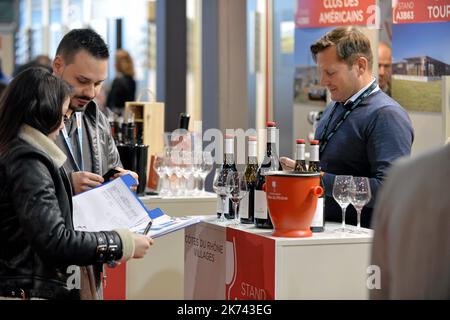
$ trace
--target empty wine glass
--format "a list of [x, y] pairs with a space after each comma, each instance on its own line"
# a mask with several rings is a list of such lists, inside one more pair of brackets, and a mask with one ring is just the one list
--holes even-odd
[[203, 151], [201, 154], [201, 162], [200, 169], [198, 172], [198, 174], [200, 178], [200, 194], [205, 194], [205, 180], [208, 175], [211, 171], [213, 167], [214, 163], [214, 160], [210, 151]]
[[172, 181], [175, 186], [173, 188], [172, 192], [174, 195], [181, 196], [183, 195], [185, 189], [185, 185], [184, 183], [185, 181], [183, 177], [184, 169], [182, 161], [181, 152], [178, 148], [172, 148], [171, 153], [171, 160], [172, 164], [173, 172], [177, 178]]
[[357, 212], [357, 228], [354, 230], [352, 230], [352, 233], [363, 234], [368, 233], [361, 229], [360, 223], [361, 213], [364, 206], [370, 201], [371, 197], [371, 190], [369, 180], [367, 177], [353, 177], [351, 185], [350, 194], [350, 201], [352, 205], [353, 205]]
[[165, 156], [161, 154], [156, 156], [153, 163], [153, 167], [155, 171], [159, 177], [160, 181], [160, 188], [159, 195], [163, 196], [167, 194], [166, 184], [167, 166], [167, 162]]
[[193, 156], [191, 151], [183, 151], [181, 152], [182, 170], [182, 177], [184, 181], [185, 188], [183, 191], [184, 195], [189, 195], [192, 190], [190, 186], [191, 179], [194, 173], [193, 164]]
[[350, 203], [350, 192], [352, 181], [352, 176], [344, 175], [336, 175], [333, 187], [333, 192], [332, 190], [333, 197], [338, 204], [339, 204], [342, 209], [342, 227], [334, 231], [336, 232], [345, 232], [349, 231], [345, 224], [345, 217], [346, 209]]
[[224, 215], [224, 211], [226, 204], [227, 199], [228, 201], [227, 194], [227, 190], [226, 186], [227, 180], [227, 175], [228, 171], [219, 168], [215, 170], [215, 175], [213, 185], [213, 189], [218, 196], [220, 197], [222, 203], [220, 212], [220, 215], [216, 221], [222, 223], [226, 222], [226, 220]]
[[227, 190], [227, 194], [230, 198], [233, 204], [234, 212], [235, 213], [233, 221], [231, 225], [235, 226], [239, 225], [240, 222], [238, 208], [240, 201], [247, 195], [248, 191], [247, 186], [247, 182], [245, 176], [243, 172], [233, 171], [229, 171], [227, 178], [226, 188]]

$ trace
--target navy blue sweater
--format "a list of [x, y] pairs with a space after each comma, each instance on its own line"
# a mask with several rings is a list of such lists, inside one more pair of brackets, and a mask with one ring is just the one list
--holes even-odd
[[[369, 176], [372, 193], [372, 200], [363, 210], [361, 223], [362, 227], [369, 227], [374, 203], [378, 190], [389, 167], [397, 158], [410, 155], [414, 134], [410, 119], [406, 111], [395, 101], [380, 90], [373, 93], [360, 103], [359, 107], [354, 110], [331, 139], [321, 155], [320, 163], [321, 169], [325, 172], [324, 183], [326, 193], [325, 204], [325, 220], [330, 221], [342, 222], [342, 210], [332, 197], [332, 192], [335, 175]], [[332, 112], [335, 103], [333, 101], [325, 110], [315, 133], [316, 139], [320, 138]], [[339, 104], [328, 128], [328, 133], [333, 128], [335, 123], [346, 110]], [[350, 204], [346, 212], [346, 223], [356, 224], [356, 212]]]

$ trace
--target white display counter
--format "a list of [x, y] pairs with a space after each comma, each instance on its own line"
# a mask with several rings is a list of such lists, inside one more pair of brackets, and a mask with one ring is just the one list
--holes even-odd
[[372, 235], [372, 230], [366, 229], [369, 233], [364, 235], [334, 233], [333, 230], [341, 226], [337, 224], [327, 223], [324, 233], [315, 233], [309, 238], [279, 238], [271, 236], [271, 230], [260, 230], [251, 225], [245, 225], [238, 228], [226, 227], [215, 222], [215, 217], [185, 229], [185, 275], [185, 288], [184, 293], [185, 299], [355, 299], [368, 299], [366, 283], [368, 277], [367, 270], [369, 265]]
[[[184, 231], [180, 230], [156, 239], [155, 243], [143, 259], [134, 259], [113, 269], [107, 269], [107, 286], [104, 291], [104, 300], [115, 299], [183, 299], [184, 275]], [[200, 215], [209, 215], [216, 211], [217, 195], [213, 193], [208, 193], [203, 196], [175, 197], [146, 196], [140, 198], [144, 205], [149, 209], [159, 208], [172, 217]]]

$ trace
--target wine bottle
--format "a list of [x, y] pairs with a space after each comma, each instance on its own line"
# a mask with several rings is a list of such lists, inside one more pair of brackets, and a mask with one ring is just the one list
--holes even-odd
[[254, 212], [255, 226], [258, 228], [269, 229], [273, 228], [272, 223], [267, 205], [266, 193], [263, 189], [263, 186], [267, 180], [265, 176], [268, 171], [273, 171], [282, 170], [276, 150], [277, 127], [275, 122], [267, 122], [267, 142], [266, 151], [263, 162], [261, 164], [258, 169], [256, 177], [256, 183], [254, 201]]
[[248, 142], [248, 157], [247, 164], [245, 170], [245, 177], [246, 177], [248, 193], [241, 201], [239, 207], [239, 214], [241, 223], [246, 224], [250, 224], [254, 223], [254, 199], [256, 183], [256, 176], [258, 168], [257, 155], [257, 140], [255, 136], [250, 136]]
[[[237, 171], [237, 169], [234, 160], [234, 135], [225, 135], [225, 146], [224, 161], [221, 167], [220, 175], [224, 175], [223, 181], [226, 181], [225, 175], [230, 171]], [[217, 214], [219, 218], [222, 211], [223, 212], [225, 219], [234, 219], [234, 211], [231, 199], [227, 196], [224, 209], [222, 202], [220, 198], [218, 200], [218, 210]]]
[[303, 139], [297, 139], [296, 142], [295, 164], [294, 172], [307, 172], [307, 170], [305, 158], [305, 140]]
[[[324, 232], [324, 198], [325, 190], [322, 196], [318, 197], [317, 204], [316, 210], [311, 224], [311, 232]], [[319, 150], [319, 140], [312, 140], [310, 143], [310, 158], [308, 170], [310, 172], [315, 172], [320, 173]], [[321, 176], [320, 181], [322, 188], [325, 188]]]
[[135, 145], [136, 143], [136, 127], [134, 119], [134, 113], [130, 113], [129, 116], [127, 126], [127, 130], [128, 144], [131, 145]]
[[189, 126], [190, 115], [186, 113], [180, 113], [179, 118], [179, 128], [182, 129], [188, 130]]

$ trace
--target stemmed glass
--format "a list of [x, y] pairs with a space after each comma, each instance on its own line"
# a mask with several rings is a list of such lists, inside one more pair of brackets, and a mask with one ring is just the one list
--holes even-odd
[[233, 222], [230, 224], [233, 226], [238, 226], [240, 223], [238, 208], [240, 201], [247, 195], [248, 191], [247, 186], [247, 182], [245, 176], [243, 172], [233, 171], [229, 171], [227, 178], [226, 188], [227, 190], [227, 194], [230, 198], [233, 204], [234, 212], [235, 213]]
[[158, 175], [160, 180], [160, 187], [159, 196], [163, 196], [167, 194], [166, 185], [167, 164], [166, 158], [162, 155], [157, 155], [154, 160], [153, 165], [153, 167]]
[[200, 178], [200, 194], [205, 194], [205, 180], [208, 175], [211, 171], [213, 167], [214, 161], [210, 151], [204, 151], [199, 154], [201, 159], [199, 159], [200, 163], [199, 167], [198, 174]]
[[332, 190], [333, 197], [338, 204], [339, 204], [342, 209], [342, 227], [335, 230], [335, 232], [345, 232], [350, 230], [346, 228], [345, 221], [345, 217], [346, 209], [350, 203], [350, 193], [352, 181], [352, 176], [346, 175], [336, 175], [333, 187], [333, 192]]
[[185, 188], [182, 191], [184, 195], [190, 195], [191, 189], [190, 191], [190, 187], [191, 177], [192, 177], [194, 173], [193, 162], [193, 156], [191, 151], [182, 151], [181, 153], [182, 163], [181, 168], [182, 166], [182, 179], [184, 179], [184, 184]]
[[173, 195], [182, 196], [184, 191], [185, 187], [184, 183], [185, 181], [183, 177], [184, 169], [182, 161], [181, 152], [178, 148], [173, 148], [172, 147], [170, 159], [171, 158], [173, 173], [176, 175], [176, 179], [172, 182], [176, 184], [175, 190], [172, 190]]
[[350, 201], [352, 205], [353, 205], [357, 212], [357, 228], [351, 231], [352, 233], [363, 234], [368, 233], [362, 230], [360, 224], [361, 212], [364, 206], [370, 201], [371, 197], [371, 190], [369, 180], [367, 177], [353, 177], [351, 185], [350, 194]]
[[228, 172], [219, 168], [215, 170], [215, 175], [213, 185], [213, 189], [217, 195], [221, 198], [222, 203], [222, 207], [220, 211], [220, 216], [216, 221], [221, 223], [226, 222], [226, 220], [224, 216], [224, 210], [226, 205], [227, 197], [227, 189], [226, 185], [227, 181], [227, 174]]

